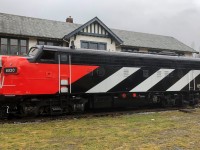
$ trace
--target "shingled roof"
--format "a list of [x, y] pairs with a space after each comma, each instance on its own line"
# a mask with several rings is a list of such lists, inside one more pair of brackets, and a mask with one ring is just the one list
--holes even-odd
[[37, 37], [52, 38], [57, 39], [61, 39], [67, 34], [78, 28], [81, 25], [77, 24], [69, 23], [57, 21], [55, 21], [43, 19], [34, 18], [21, 16], [13, 15], [8, 14], [0, 13], [0, 33], [7, 34], [12, 34], [26, 36]]
[[[17, 35], [32, 37], [46, 38], [59, 39], [61, 40], [64, 36], [68, 34], [82, 26], [82, 25], [78, 24], [55, 21], [43, 19], [34, 18], [22, 16], [12, 15], [10, 14], [0, 13], [0, 34]], [[189, 52], [196, 53], [196, 51], [183, 43], [172, 37], [143, 33], [114, 29], [110, 29], [114, 33], [123, 41], [122, 46], [139, 47], [156, 49], [163, 50], [169, 50], [183, 52]]]

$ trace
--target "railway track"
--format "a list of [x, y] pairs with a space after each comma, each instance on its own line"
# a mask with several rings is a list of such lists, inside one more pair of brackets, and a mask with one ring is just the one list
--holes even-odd
[[178, 107], [180, 108], [155, 108], [137, 109], [133, 110], [133, 109], [112, 110], [99, 110], [94, 112], [92, 111], [86, 112], [83, 114], [62, 115], [57, 116], [47, 116], [31, 117], [27, 117], [21, 118], [13, 117], [7, 118], [9, 119], [0, 120], [0, 124], [6, 124], [4, 123], [13, 124], [17, 124], [34, 123], [45, 122], [57, 120], [76, 119], [88, 118], [88, 119], [92, 118], [105, 117], [107, 116], [112, 117], [116, 117], [124, 115], [143, 114], [154, 113], [158, 112], [171, 111], [179, 111], [187, 113], [191, 113], [191, 112], [195, 111], [195, 108], [182, 108]]

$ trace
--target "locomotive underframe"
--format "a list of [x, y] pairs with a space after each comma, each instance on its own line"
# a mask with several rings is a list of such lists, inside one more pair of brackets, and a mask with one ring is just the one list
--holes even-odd
[[119, 108], [137, 108], [141, 106], [150, 106], [148, 105], [154, 106], [169, 107], [189, 105], [194, 105], [199, 103], [200, 95], [200, 91], [191, 91], [189, 92], [158, 92], [132, 93], [123, 92], [119, 93], [105, 93], [83, 94], [77, 94], [49, 95], [21, 96], [9, 97], [5, 97], [1, 98], [0, 114], [0, 118], [4, 118], [10, 115], [24, 116], [31, 115], [37, 116], [40, 115], [54, 115], [69, 114], [79, 112], [83, 112], [89, 109], [96, 109]]

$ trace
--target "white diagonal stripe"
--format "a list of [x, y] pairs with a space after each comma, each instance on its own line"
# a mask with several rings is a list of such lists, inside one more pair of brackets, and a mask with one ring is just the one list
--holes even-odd
[[159, 70], [152, 75], [137, 86], [130, 91], [131, 92], [145, 92], [147, 91], [163, 79], [173, 71], [175, 70], [173, 69], [161, 69]]
[[106, 92], [111, 89], [118, 84], [127, 78], [134, 73], [140, 69], [141, 68], [128, 67], [124, 67], [122, 68], [104, 80], [86, 92], [87, 93], [93, 93], [102, 92]]
[[168, 89], [166, 90], [169, 91], [180, 91], [181, 90], [188, 84], [193, 80], [199, 75], [200, 75], [200, 70], [192, 70], [189, 72], [178, 81]]

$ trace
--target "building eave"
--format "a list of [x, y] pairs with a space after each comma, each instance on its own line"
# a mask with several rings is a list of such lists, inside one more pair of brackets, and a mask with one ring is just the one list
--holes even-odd
[[120, 44], [120, 47], [125, 48], [144, 48], [149, 50], [164, 51], [172, 51], [182, 53], [194, 53], [198, 54], [200, 52], [194, 51], [196, 50], [190, 51], [186, 51], [188, 50], [182, 51], [184, 50], [170, 49], [163, 49], [161, 48], [147, 47], [136, 46], [130, 45], [126, 45], [122, 44], [121, 46]]
[[59, 41], [63, 41], [63, 39], [57, 38], [48, 37], [36, 36], [28, 35], [24, 35], [20, 34], [22, 35], [16, 34], [12, 34], [4, 33], [0, 33], [0, 36], [13, 37], [26, 38], [30, 38], [43, 39], [54, 40]]

